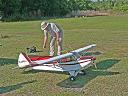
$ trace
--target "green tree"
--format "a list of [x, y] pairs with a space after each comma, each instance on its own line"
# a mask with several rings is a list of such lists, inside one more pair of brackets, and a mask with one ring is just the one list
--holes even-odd
[[20, 7], [19, 8], [20, 4], [19, 0], [1, 0], [1, 7], [0, 7], [2, 12], [3, 12], [4, 17], [8, 17], [12, 15], [17, 13], [19, 11]]

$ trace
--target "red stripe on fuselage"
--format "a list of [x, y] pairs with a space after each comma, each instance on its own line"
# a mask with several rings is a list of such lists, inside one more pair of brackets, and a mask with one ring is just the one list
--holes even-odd
[[[66, 66], [70, 65], [74, 65], [87, 62], [89, 61], [93, 61], [91, 60], [85, 60], [87, 61], [77, 62], [73, 64], [69, 64], [67, 63], [69, 62], [65, 62], [68, 64], [61, 64], [57, 63], [55, 64], [55, 63], [43, 64], [32, 64], [31, 63], [32, 67], [37, 66], [53, 66], [54, 65], [54, 66], [57, 65], [68, 65]], [[49, 65], [52, 64], [53, 64], [53, 65]]]

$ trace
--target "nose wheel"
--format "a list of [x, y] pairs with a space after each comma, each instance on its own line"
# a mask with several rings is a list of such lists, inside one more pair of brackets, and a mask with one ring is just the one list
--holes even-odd
[[70, 77], [69, 77], [71, 81], [75, 81], [76, 77], [79, 72], [79, 70], [75, 71], [77, 70], [73, 71], [69, 71], [70, 75]]

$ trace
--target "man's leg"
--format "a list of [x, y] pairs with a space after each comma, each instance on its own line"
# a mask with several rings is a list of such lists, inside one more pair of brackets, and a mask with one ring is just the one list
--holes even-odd
[[59, 38], [57, 41], [58, 48], [58, 52], [57, 55], [61, 55], [62, 51], [62, 38]]
[[50, 44], [50, 56], [54, 56], [54, 48], [56, 37], [51, 37]]

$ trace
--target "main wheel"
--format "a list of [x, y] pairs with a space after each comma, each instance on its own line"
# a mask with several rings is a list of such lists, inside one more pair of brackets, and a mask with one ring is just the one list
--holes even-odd
[[73, 76], [71, 76], [70, 79], [71, 81], [75, 81], [76, 78]]
[[85, 70], [81, 70], [82, 74], [82, 75], [86, 75], [86, 71]]

